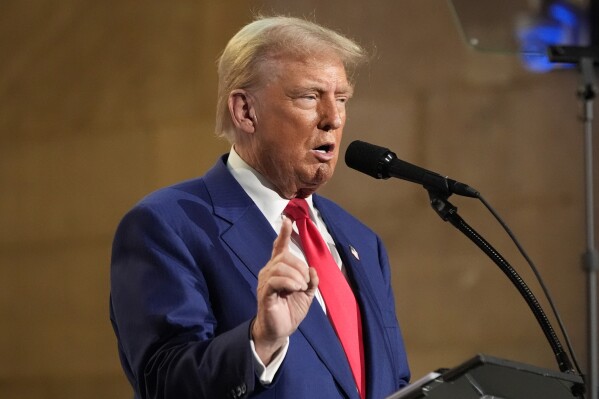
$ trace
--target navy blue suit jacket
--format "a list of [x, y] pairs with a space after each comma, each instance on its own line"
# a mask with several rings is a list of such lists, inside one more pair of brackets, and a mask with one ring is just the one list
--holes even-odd
[[[256, 377], [249, 342], [249, 325], [256, 313], [256, 289], [258, 272], [269, 260], [277, 233], [228, 171], [225, 155], [205, 176], [160, 190], [143, 199], [122, 220], [115, 235], [111, 272], [111, 317], [124, 370], [134, 389], [136, 398], [207, 399], [244, 397], [259, 398], [359, 398], [347, 360], [328, 319], [316, 300], [290, 341], [289, 351], [272, 384], [264, 387]], [[379, 238], [369, 229], [335, 204], [314, 194], [314, 205], [320, 212], [334, 240], [348, 273], [360, 306], [363, 322], [368, 398], [381, 399], [407, 384], [409, 373], [403, 344], [396, 316], [387, 255]]]

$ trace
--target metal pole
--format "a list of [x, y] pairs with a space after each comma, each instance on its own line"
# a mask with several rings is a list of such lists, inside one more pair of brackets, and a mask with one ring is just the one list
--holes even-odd
[[594, 219], [593, 154], [593, 108], [596, 91], [594, 75], [594, 66], [593, 59], [583, 58], [580, 65], [583, 77], [583, 85], [580, 90], [579, 94], [583, 101], [584, 143], [585, 195], [586, 227], [586, 251], [584, 255], [584, 267], [587, 274], [588, 306], [588, 313], [587, 317], [588, 323], [588, 362], [586, 383], [587, 387], [587, 399], [598, 399], [599, 391], [599, 383], [598, 339], [597, 278], [597, 273], [599, 266], [599, 258], [595, 243]]
[[[598, 312], [597, 273], [599, 266], [598, 254], [595, 245], [594, 222], [593, 155], [593, 101], [596, 87], [592, 87], [591, 99], [585, 105], [586, 109], [584, 118], [585, 128], [585, 157], [587, 232], [587, 258], [588, 288], [588, 370], [589, 374], [587, 395], [588, 399], [599, 399], [599, 386], [598, 333]], [[589, 9], [589, 21], [591, 37], [591, 46], [599, 46], [599, 0], [590, 0]], [[586, 61], [587, 73], [593, 73], [594, 61]]]

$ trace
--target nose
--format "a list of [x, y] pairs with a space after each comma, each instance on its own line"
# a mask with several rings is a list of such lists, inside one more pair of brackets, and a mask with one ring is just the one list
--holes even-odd
[[344, 114], [343, 103], [340, 103], [334, 98], [330, 99], [324, 100], [321, 103], [320, 109], [319, 111], [320, 119], [318, 127], [321, 130], [326, 131], [335, 130], [341, 128], [343, 124], [343, 118]]

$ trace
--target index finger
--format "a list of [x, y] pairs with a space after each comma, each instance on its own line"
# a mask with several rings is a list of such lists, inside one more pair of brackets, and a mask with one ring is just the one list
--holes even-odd
[[292, 229], [292, 224], [291, 220], [285, 217], [282, 224], [280, 232], [278, 236], [274, 241], [273, 246], [272, 257], [273, 257], [287, 250], [289, 245]]

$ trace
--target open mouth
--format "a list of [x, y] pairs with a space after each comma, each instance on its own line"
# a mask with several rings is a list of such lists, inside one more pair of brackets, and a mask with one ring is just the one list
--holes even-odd
[[320, 162], [328, 162], [335, 158], [335, 154], [334, 156], [335, 144], [333, 143], [326, 143], [328, 144], [323, 144], [312, 149], [312, 152], [317, 160]]
[[333, 151], [334, 147], [334, 145], [332, 144], [325, 144], [318, 147], [314, 148], [314, 151], [325, 154]]

